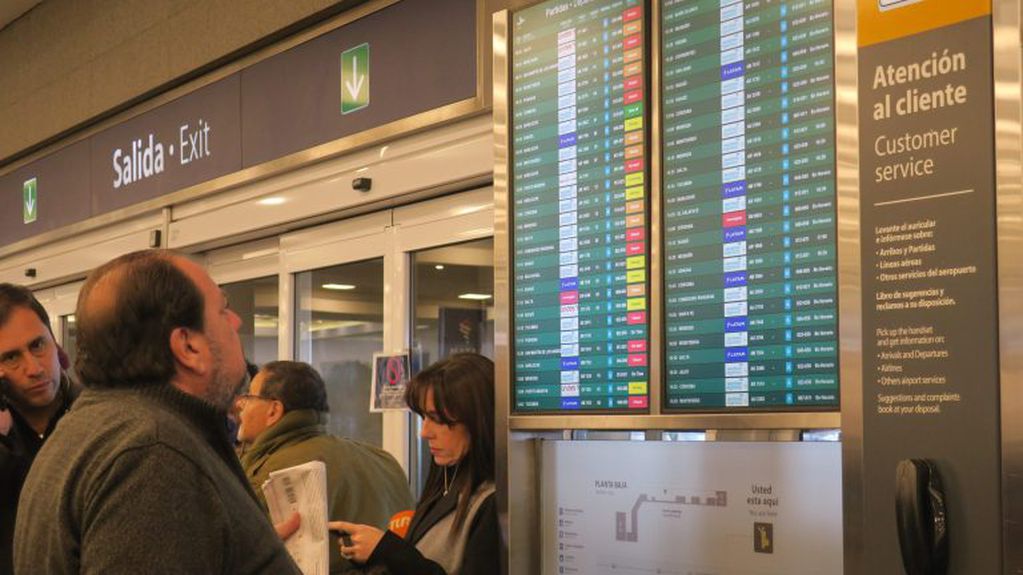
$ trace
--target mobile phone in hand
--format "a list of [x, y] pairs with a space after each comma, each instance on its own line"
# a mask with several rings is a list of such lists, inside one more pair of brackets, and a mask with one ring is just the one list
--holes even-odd
[[351, 537], [349, 533], [340, 529], [329, 529], [339, 537], [344, 546], [348, 547], [352, 547], [352, 542]]

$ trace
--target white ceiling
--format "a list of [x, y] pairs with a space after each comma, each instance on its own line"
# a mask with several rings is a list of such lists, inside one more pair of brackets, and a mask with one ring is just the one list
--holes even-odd
[[2, 29], [22, 15], [37, 5], [43, 0], [0, 0], [0, 29]]

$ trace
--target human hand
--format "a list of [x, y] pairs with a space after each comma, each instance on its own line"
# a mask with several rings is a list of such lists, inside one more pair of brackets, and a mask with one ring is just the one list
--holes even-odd
[[9, 410], [0, 410], [0, 436], [6, 436], [9, 432], [13, 424], [13, 420], [11, 414]]
[[384, 534], [383, 530], [367, 525], [357, 524], [340, 521], [328, 522], [328, 530], [349, 534], [350, 545], [346, 545], [343, 536], [339, 541], [339, 547], [343, 558], [359, 563], [365, 563], [372, 554]]
[[279, 523], [274, 524], [274, 528], [278, 536], [282, 541], [286, 541], [291, 536], [300, 529], [301, 519], [299, 512], [294, 512], [289, 518]]

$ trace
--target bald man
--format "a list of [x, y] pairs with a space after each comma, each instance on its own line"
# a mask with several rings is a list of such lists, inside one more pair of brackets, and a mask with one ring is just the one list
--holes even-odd
[[238, 335], [241, 319], [230, 309], [222, 292], [199, 265], [168, 252], [144, 251], [121, 256], [94, 271], [83, 286], [77, 306], [78, 352], [76, 367], [85, 389], [37, 456], [23, 490], [15, 531], [15, 572], [20, 574], [135, 573], [187, 574], [202, 573], [299, 573], [276, 533], [263, 514], [236, 457], [226, 430], [225, 416], [245, 378], [246, 367]]

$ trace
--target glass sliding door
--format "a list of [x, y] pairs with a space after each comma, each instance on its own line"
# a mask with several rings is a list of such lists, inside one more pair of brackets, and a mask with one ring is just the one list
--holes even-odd
[[[408, 310], [406, 344], [414, 354], [419, 356], [423, 367], [459, 351], [474, 351], [493, 358], [494, 348], [493, 295], [494, 291], [493, 189], [484, 188], [396, 209], [394, 216], [398, 261], [409, 268], [404, 276], [409, 283], [404, 307]], [[413, 415], [410, 419], [409, 446], [409, 471], [415, 494], [421, 493], [429, 467], [430, 451], [419, 435], [421, 420]]]
[[327, 428], [332, 434], [361, 440], [380, 446], [383, 441], [383, 423], [381, 414], [369, 412], [373, 354], [384, 348], [384, 294], [383, 257], [370, 260], [343, 264], [299, 273], [295, 275], [296, 326], [296, 359], [310, 363], [318, 370], [326, 384], [331, 412]]
[[454, 353], [468, 351], [493, 357], [493, 238], [487, 239], [418, 251], [411, 254], [413, 275], [412, 296], [414, 314], [411, 346], [422, 356], [424, 366]]
[[239, 333], [245, 356], [252, 363], [259, 365], [278, 359], [279, 300], [279, 278], [275, 275], [237, 282], [222, 284], [221, 288], [227, 297], [230, 306], [241, 319], [242, 323]]
[[407, 417], [404, 412], [382, 413], [370, 411], [371, 379], [374, 353], [404, 349], [401, 345], [392, 345], [393, 329], [390, 320], [395, 308], [387, 298], [403, 287], [390, 285], [388, 271], [393, 250], [393, 233], [390, 229], [392, 213], [388, 210], [290, 233], [281, 238], [283, 278], [287, 281], [285, 297], [292, 309], [290, 318], [289, 355], [316, 368], [326, 382], [330, 414], [327, 426], [331, 434], [363, 441], [383, 448], [392, 454], [404, 467], [407, 463]]

